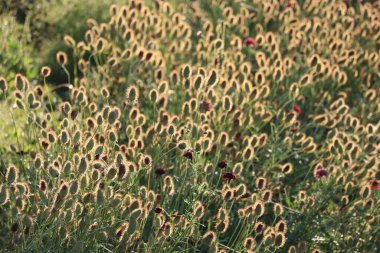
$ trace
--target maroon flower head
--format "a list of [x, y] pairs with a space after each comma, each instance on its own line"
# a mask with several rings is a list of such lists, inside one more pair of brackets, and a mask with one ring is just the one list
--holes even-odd
[[236, 179], [236, 175], [232, 172], [225, 172], [227, 173], [223, 173], [222, 176], [222, 177], [224, 181], [228, 181], [235, 180]]
[[153, 210], [156, 211], [154, 212], [158, 214], [162, 212], [162, 208], [161, 207], [157, 207]]
[[202, 110], [206, 111], [210, 111], [211, 109], [211, 103], [207, 101], [203, 101], [201, 104], [201, 106]]
[[254, 38], [250, 37], [249, 37], [245, 39], [244, 44], [245, 46], [256, 47], [256, 42]]
[[183, 158], [184, 157], [190, 160], [193, 160], [193, 155], [191, 151], [187, 151], [183, 154]]
[[370, 186], [371, 190], [380, 190], [380, 180], [371, 180], [370, 182]]
[[298, 132], [300, 131], [296, 128], [291, 128], [290, 131], [294, 133]]
[[223, 160], [218, 163], [218, 167], [222, 169], [226, 168], [228, 165], [226, 161], [227, 160]]
[[166, 170], [164, 168], [160, 167], [155, 169], [155, 175], [156, 173], [159, 177], [160, 176], [166, 173]]
[[302, 114], [302, 110], [300, 109], [301, 108], [296, 105], [293, 105], [293, 110], [295, 110], [299, 115]]
[[327, 179], [328, 175], [328, 171], [324, 169], [320, 166], [316, 169], [315, 173], [315, 177], [319, 179], [322, 177], [326, 177]]

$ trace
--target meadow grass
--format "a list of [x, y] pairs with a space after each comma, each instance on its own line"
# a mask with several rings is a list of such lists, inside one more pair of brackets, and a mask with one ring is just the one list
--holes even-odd
[[39, 75], [30, 71], [23, 55], [15, 65], [6, 64], [11, 52], [0, 57], [5, 66], [0, 81], [0, 252], [337, 252], [379, 252], [380, 130], [379, 27], [380, 5], [379, 1], [221, 1], [153, 1], [131, 0], [124, 4], [111, 4], [101, 20], [92, 19], [80, 20], [88, 26], [81, 36], [68, 33], [60, 41], [64, 46], [51, 58], [64, 74], [64, 80], [54, 84], [49, 78], [58, 70], [51, 66], [41, 66]]

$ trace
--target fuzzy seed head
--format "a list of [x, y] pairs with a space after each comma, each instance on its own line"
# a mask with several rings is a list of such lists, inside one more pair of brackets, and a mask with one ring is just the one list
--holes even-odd
[[126, 98], [129, 103], [134, 104], [138, 102], [139, 97], [139, 93], [138, 89], [136, 85], [132, 85], [127, 89], [126, 94]]
[[45, 66], [41, 68], [41, 74], [43, 78], [46, 78], [50, 76], [51, 72], [51, 71], [50, 67], [46, 66]]
[[201, 202], [199, 201], [197, 201], [194, 206], [194, 210], [193, 214], [196, 219], [200, 220], [204, 215], [205, 209]]
[[2, 77], [0, 77], [0, 92], [1, 90], [3, 94], [8, 88], [8, 85], [6, 79]]
[[61, 51], [59, 51], [58, 53], [57, 51], [56, 58], [56, 59], [59, 65], [64, 66], [67, 64], [68, 58], [66, 53]]
[[4, 205], [8, 202], [9, 198], [9, 191], [5, 184], [1, 184], [0, 187], [0, 206], [3, 205]]
[[13, 165], [9, 166], [6, 172], [6, 181], [9, 185], [10, 184], [14, 183], [18, 181], [19, 173], [19, 171], [17, 167]]

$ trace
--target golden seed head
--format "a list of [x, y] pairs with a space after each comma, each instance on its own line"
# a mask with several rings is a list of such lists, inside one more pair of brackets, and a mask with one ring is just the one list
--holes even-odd
[[7, 183], [10, 184], [17, 182], [19, 177], [19, 170], [16, 166], [12, 165], [10, 166], [9, 166], [6, 172], [5, 178]]
[[50, 67], [46, 66], [45, 66], [41, 68], [41, 75], [45, 78], [49, 77], [51, 73], [51, 71]]
[[274, 244], [276, 248], [281, 248], [285, 245], [286, 239], [285, 235], [283, 234], [285, 233], [277, 233], [275, 236], [274, 240]]
[[68, 58], [66, 53], [61, 51], [59, 51], [58, 53], [57, 51], [56, 58], [56, 59], [59, 65], [60, 64], [61, 66], [65, 66], [67, 64]]
[[204, 215], [205, 209], [201, 202], [199, 201], [197, 201], [194, 206], [194, 209], [193, 214], [198, 220], [202, 218]]
[[4, 92], [3, 93], [8, 89], [8, 85], [6, 79], [2, 77], [0, 77], [0, 91]]
[[5, 184], [1, 184], [0, 187], [0, 206], [3, 205], [4, 205], [8, 202], [9, 198], [9, 191], [6, 185]]
[[70, 36], [69, 35], [65, 35], [64, 37], [64, 41], [66, 45], [72, 48], [75, 48], [76, 44], [75, 40]]

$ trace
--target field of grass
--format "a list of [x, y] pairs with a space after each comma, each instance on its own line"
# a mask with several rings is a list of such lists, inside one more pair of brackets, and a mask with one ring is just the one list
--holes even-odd
[[348, 0], [315, 1], [311, 0], [180, 0], [176, 1], [150, 0], [2, 0], [0, 8], [0, 252], [210, 252], [214, 253], [247, 252], [327, 253], [332, 252], [380, 253], [380, 1]]

